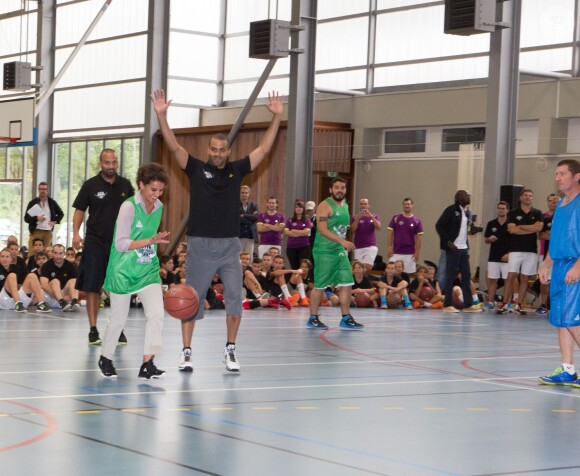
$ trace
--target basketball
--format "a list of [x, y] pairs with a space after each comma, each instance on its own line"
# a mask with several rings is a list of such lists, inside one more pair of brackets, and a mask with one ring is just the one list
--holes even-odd
[[364, 293], [358, 293], [356, 294], [354, 299], [355, 301], [356, 307], [361, 308], [368, 308], [373, 307], [373, 305], [372, 300], [370, 296], [367, 292], [362, 292]]
[[191, 286], [184, 284], [178, 284], [167, 291], [164, 296], [164, 306], [167, 313], [171, 316], [177, 319], [184, 320], [191, 318], [197, 312], [199, 305], [199, 298], [197, 293]]
[[423, 287], [419, 296], [423, 301], [430, 301], [434, 296], [434, 289], [428, 286], [423, 286]]

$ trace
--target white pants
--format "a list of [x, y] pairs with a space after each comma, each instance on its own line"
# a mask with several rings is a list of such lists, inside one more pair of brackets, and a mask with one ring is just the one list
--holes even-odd
[[404, 272], [409, 273], [416, 273], [416, 263], [414, 259], [414, 255], [395, 254], [389, 258], [389, 262], [393, 261], [402, 261], [404, 264]]
[[[151, 284], [140, 290], [136, 293], [141, 301], [146, 319], [144, 346], [143, 355], [159, 354], [162, 350], [162, 334], [163, 322], [165, 314], [163, 303], [162, 289], [161, 284]], [[107, 358], [113, 360], [114, 355], [117, 343], [120, 335], [125, 326], [130, 306], [131, 294], [117, 294], [110, 292], [111, 310], [111, 314], [105, 330], [102, 346], [102, 356]]]
[[355, 249], [354, 254], [354, 258], [362, 263], [367, 264], [372, 266], [378, 253], [378, 247], [375, 246], [365, 247], [366, 248]]
[[265, 253], [268, 252], [269, 252], [270, 248], [277, 248], [279, 252], [280, 255], [281, 253], [281, 246], [277, 245], [259, 245], [258, 250], [258, 257], [262, 258]]
[[[7, 292], [5, 288], [0, 291], [0, 310], [14, 310], [16, 302]], [[21, 287], [18, 292], [18, 300], [21, 301], [25, 308], [27, 308], [31, 301], [31, 297], [26, 294]]]

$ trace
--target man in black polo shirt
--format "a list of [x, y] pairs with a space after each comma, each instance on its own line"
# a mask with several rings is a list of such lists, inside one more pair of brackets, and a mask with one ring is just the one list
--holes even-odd
[[[204, 296], [216, 271], [224, 284], [224, 300], [226, 308], [227, 341], [224, 356], [225, 370], [238, 372], [240, 368], [236, 355], [235, 341], [241, 321], [242, 301], [242, 271], [239, 259], [241, 248], [238, 236], [240, 228], [239, 213], [240, 188], [243, 177], [255, 169], [270, 152], [278, 131], [283, 110], [283, 104], [277, 93], [272, 93], [266, 106], [272, 114], [272, 119], [258, 146], [245, 157], [239, 160], [229, 161], [230, 147], [227, 136], [220, 134], [213, 135], [209, 141], [206, 161], [194, 158], [178, 143], [167, 121], [167, 111], [171, 102], [166, 100], [164, 90], [155, 90], [151, 96], [165, 142], [174, 159], [187, 175], [190, 183], [190, 198], [186, 276], [186, 282], [196, 290], [199, 296]], [[203, 318], [204, 308], [200, 305], [197, 313], [188, 321], [182, 323], [183, 349], [179, 366], [180, 371], [192, 372], [193, 368], [191, 362], [191, 342], [195, 321]]]
[[[76, 290], [87, 292], [87, 312], [90, 326], [89, 339], [89, 344], [97, 345], [102, 343], [96, 326], [99, 309], [99, 301], [101, 289], [105, 278], [116, 219], [121, 205], [128, 198], [134, 195], [134, 189], [130, 182], [116, 173], [119, 165], [115, 151], [111, 149], [104, 149], [100, 155], [100, 173], [84, 182], [73, 204], [75, 210], [73, 218], [73, 248], [78, 249], [83, 248], [83, 253], [77, 275]], [[79, 231], [88, 208], [89, 216], [86, 224], [84, 241], [80, 236]], [[127, 343], [123, 331], [119, 339], [119, 343]]]
[[75, 288], [77, 272], [76, 267], [74, 264], [65, 259], [65, 247], [59, 243], [53, 246], [53, 258], [49, 260], [42, 266], [40, 276], [40, 282], [43, 290], [44, 300], [52, 309], [59, 309], [65, 312], [72, 311], [76, 312], [80, 311], [80, 305], [78, 302], [78, 292]]
[[484, 308], [492, 310], [495, 306], [495, 298], [498, 279], [502, 278], [506, 281], [508, 274], [508, 263], [509, 243], [510, 235], [507, 230], [507, 216], [509, 208], [509, 203], [502, 201], [497, 204], [497, 218], [488, 222], [484, 233], [485, 243], [490, 244], [489, 256], [487, 266], [487, 286], [488, 298]]
[[[533, 197], [533, 191], [525, 188], [520, 194], [520, 205], [508, 212], [507, 225], [510, 238], [508, 269], [508, 278], [505, 286], [504, 303], [500, 310], [504, 313], [511, 311], [525, 316], [526, 312], [520, 307], [526, 294], [528, 286], [528, 278], [537, 273], [537, 236], [543, 227], [543, 213], [539, 210], [532, 207]], [[512, 292], [514, 295], [513, 306], [510, 310], [510, 300]], [[515, 284], [519, 273], [519, 289], [515, 289]], [[514, 291], [518, 292], [517, 298]]]

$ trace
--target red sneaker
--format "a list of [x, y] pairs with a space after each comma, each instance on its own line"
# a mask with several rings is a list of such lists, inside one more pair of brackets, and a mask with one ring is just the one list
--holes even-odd
[[291, 310], [292, 305], [287, 298], [283, 298], [283, 299], [279, 301], [279, 304], [286, 308], [287, 310]]
[[278, 298], [272, 297], [268, 299], [269, 307], [271, 307], [275, 309], [278, 309], [279, 305], [279, 301]]

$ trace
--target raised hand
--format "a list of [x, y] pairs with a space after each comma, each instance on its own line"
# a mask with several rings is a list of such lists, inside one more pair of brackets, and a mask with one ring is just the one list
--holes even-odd
[[167, 101], [165, 97], [165, 92], [161, 89], [157, 89], [150, 95], [156, 114], [165, 114], [167, 111], [172, 101], [171, 100]]
[[266, 106], [271, 113], [275, 115], [281, 115], [284, 109], [282, 101], [277, 91], [273, 91], [270, 93], [268, 93], [269, 102]]

